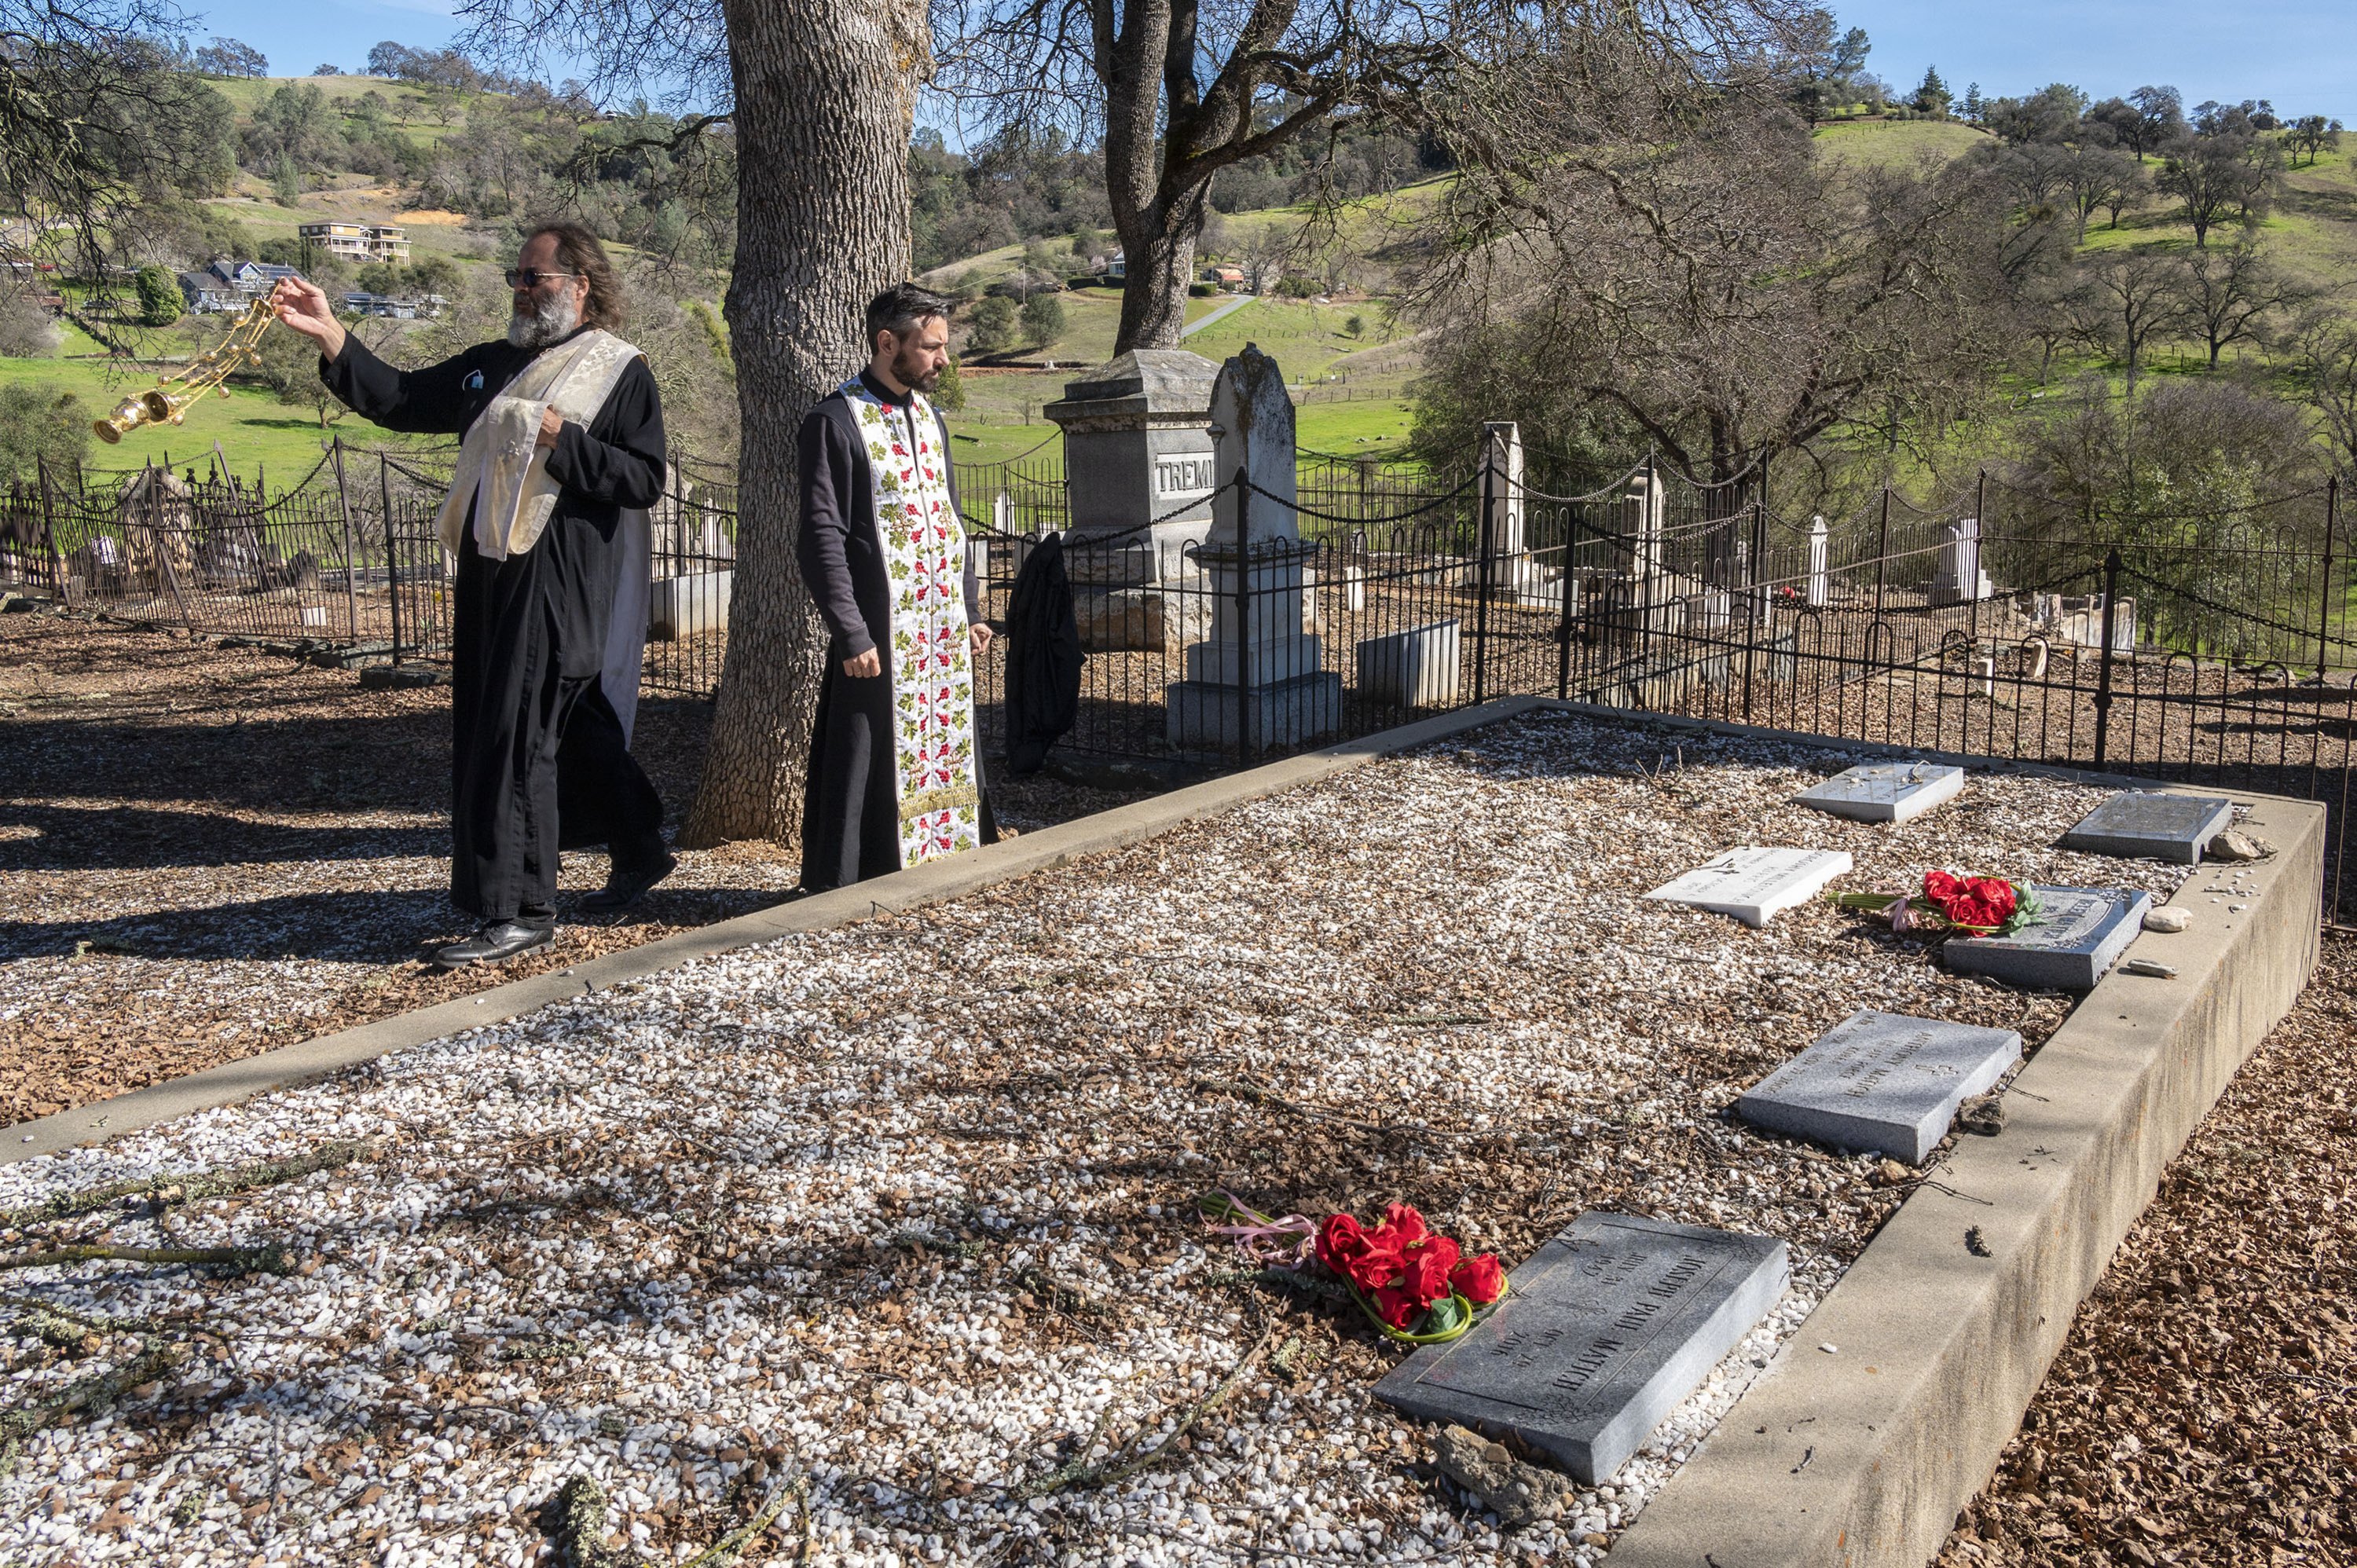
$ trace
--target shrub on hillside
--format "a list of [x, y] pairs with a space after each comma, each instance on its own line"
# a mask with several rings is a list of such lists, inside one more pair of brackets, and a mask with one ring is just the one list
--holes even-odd
[[30, 476], [39, 462], [54, 472], [69, 475], [81, 460], [92, 437], [91, 416], [77, 396], [50, 385], [18, 383], [0, 387], [0, 478]]
[[1017, 329], [1017, 311], [1013, 302], [1002, 295], [993, 295], [985, 298], [974, 306], [969, 318], [965, 349], [969, 353], [988, 355], [1000, 352], [1012, 346]]
[[45, 358], [54, 351], [62, 335], [48, 311], [25, 294], [0, 295], [0, 358]]
[[1061, 301], [1054, 294], [1035, 294], [1021, 308], [1020, 318], [1025, 337], [1033, 344], [1044, 347], [1060, 339], [1067, 328], [1067, 314]]
[[177, 279], [171, 272], [160, 265], [149, 264], [140, 268], [135, 277], [135, 290], [138, 303], [140, 322], [150, 327], [169, 326], [179, 319], [186, 308], [186, 300]]

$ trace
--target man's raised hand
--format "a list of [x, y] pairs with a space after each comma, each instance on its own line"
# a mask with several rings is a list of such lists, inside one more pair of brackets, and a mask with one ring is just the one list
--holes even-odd
[[346, 329], [337, 319], [324, 292], [309, 282], [290, 276], [280, 280], [274, 286], [271, 299], [279, 321], [318, 344], [323, 354], [331, 360], [339, 354], [347, 337]]

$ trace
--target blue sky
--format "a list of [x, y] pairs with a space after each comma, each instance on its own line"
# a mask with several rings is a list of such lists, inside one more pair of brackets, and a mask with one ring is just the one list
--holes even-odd
[[[1865, 27], [1874, 46], [1868, 67], [1900, 90], [1914, 86], [1927, 64], [1936, 64], [1957, 95], [1976, 80], [1990, 95], [2028, 92], [2054, 81], [2070, 81], [2102, 98], [2149, 83], [2177, 85], [2190, 105], [2207, 99], [2269, 98], [2282, 113], [2325, 113], [2357, 127], [2357, 0], [1835, 0], [1841, 24]], [[372, 45], [385, 38], [418, 47], [440, 45], [456, 32], [450, 0], [315, 0], [293, 7], [279, 0], [188, 0], [203, 17], [198, 38], [218, 33], [241, 39], [265, 53], [274, 74], [300, 74], [323, 62], [358, 70]]]
[[2060, 80], [2102, 98], [2149, 84], [2179, 87], [2189, 107], [2204, 100], [2270, 99], [2282, 114], [2327, 113], [2357, 128], [2357, 0], [1831, 0], [1842, 27], [1863, 27], [1873, 44], [1867, 68], [1900, 90], [1911, 89], [1934, 63], [1958, 97], [1975, 80], [1988, 95], [2018, 95]]

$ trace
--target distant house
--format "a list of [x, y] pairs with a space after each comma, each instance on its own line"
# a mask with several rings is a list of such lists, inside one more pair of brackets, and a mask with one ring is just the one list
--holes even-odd
[[1245, 288], [1246, 279], [1243, 270], [1234, 266], [1216, 266], [1206, 269], [1205, 280], [1225, 290], [1237, 291]]
[[1104, 268], [1104, 275], [1110, 279], [1125, 279], [1125, 255], [1124, 252], [1116, 250]]
[[[215, 261], [207, 270], [225, 285], [236, 290], [247, 300], [267, 294], [279, 281], [288, 278], [302, 278], [298, 269], [282, 264], [223, 259]], [[234, 307], [242, 308], [242, 299]]]
[[243, 310], [249, 297], [235, 286], [210, 269], [202, 271], [179, 273], [178, 281], [188, 309], [197, 315]]
[[315, 247], [327, 254], [366, 263], [406, 263], [411, 246], [403, 226], [332, 220], [300, 224], [297, 231], [306, 247]]
[[448, 303], [447, 297], [439, 295], [408, 297], [354, 291], [342, 295], [344, 309], [352, 314], [404, 319], [439, 317]]

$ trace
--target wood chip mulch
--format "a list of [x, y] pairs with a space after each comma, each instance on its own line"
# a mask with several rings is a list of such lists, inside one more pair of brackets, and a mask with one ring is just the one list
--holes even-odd
[[[314, 667], [276, 653], [48, 611], [0, 615], [0, 1125], [30, 1119], [737, 916], [791, 897], [798, 871], [791, 847], [751, 842], [681, 854], [681, 869], [626, 917], [564, 921], [552, 946], [500, 966], [444, 972], [425, 958], [470, 925], [447, 904], [448, 690], [363, 691], [354, 672]], [[712, 709], [704, 702], [651, 697], [642, 702], [635, 749], [663, 795], [674, 835], [696, 782]], [[1003, 823], [1030, 829], [1132, 798], [1040, 778], [994, 789]], [[608, 861], [594, 852], [565, 855], [561, 883], [566, 901], [603, 884]]]
[[2245, 1066], [2168, 1170], [2158, 1195], [2112, 1262], [1986, 1490], [1965, 1509], [1935, 1568], [2117, 1564], [2342, 1565], [2357, 1563], [2357, 1091], [2350, 1072], [2357, 1026], [2357, 937], [2328, 935], [2319, 972], [2298, 1004]]

